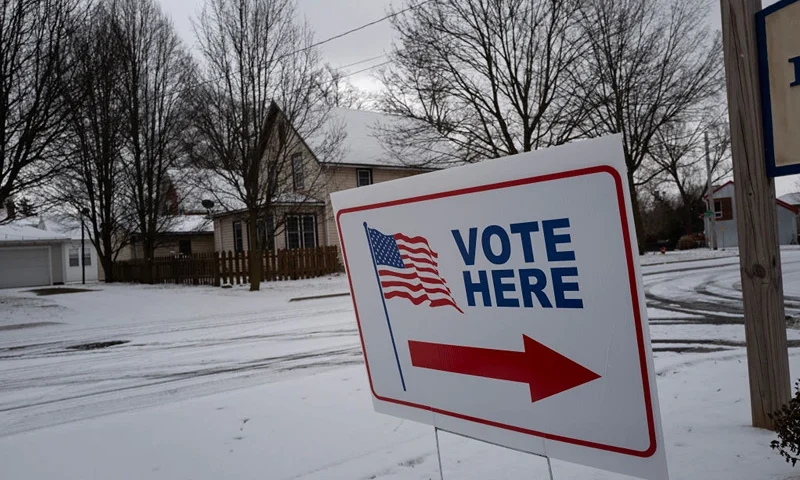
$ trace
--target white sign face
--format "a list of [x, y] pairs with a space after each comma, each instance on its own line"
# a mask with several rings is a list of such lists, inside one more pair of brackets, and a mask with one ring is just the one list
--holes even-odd
[[441, 429], [515, 449], [653, 480], [667, 479], [667, 472], [644, 300], [620, 136], [612, 136], [332, 194], [345, 266], [348, 274], [376, 411], [435, 425]]

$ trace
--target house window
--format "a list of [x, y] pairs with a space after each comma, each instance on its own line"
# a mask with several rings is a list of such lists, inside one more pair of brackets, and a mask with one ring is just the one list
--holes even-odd
[[287, 248], [291, 249], [302, 248], [312, 248], [317, 246], [316, 219], [316, 215], [292, 215], [286, 217]]
[[91, 251], [90, 247], [85, 246], [83, 249], [83, 265], [86, 266], [92, 266]]
[[79, 259], [79, 248], [77, 247], [70, 247], [69, 252], [69, 266], [72, 267], [76, 267], [80, 266]]
[[181, 239], [178, 243], [179, 250], [179, 254], [188, 256], [192, 254], [191, 241], [190, 239]]
[[723, 213], [722, 200], [718, 199], [714, 199], [714, 211], [715, 219], [721, 219], [723, 215]]
[[356, 169], [357, 177], [357, 187], [360, 187], [370, 185], [373, 183], [372, 174], [372, 169]]
[[302, 153], [296, 153], [292, 155], [292, 167], [294, 190], [298, 191], [304, 189], [304, 177], [302, 157]]
[[257, 235], [262, 251], [273, 251], [275, 242], [274, 241], [275, 234], [274, 225], [274, 221], [273, 216], [269, 215], [263, 218], [259, 218], [257, 222]]
[[243, 252], [243, 238], [242, 221], [234, 221], [233, 224], [233, 231], [234, 251], [237, 253]]

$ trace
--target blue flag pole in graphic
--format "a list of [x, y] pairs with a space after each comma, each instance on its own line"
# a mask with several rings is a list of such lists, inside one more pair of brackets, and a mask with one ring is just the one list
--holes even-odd
[[391, 340], [398, 369], [402, 385], [404, 391], [406, 391], [405, 381], [400, 363], [392, 328], [386, 304], [386, 300], [380, 278], [373, 245], [373, 241], [368, 224], [363, 222], [367, 239], [374, 268], [382, 302]]

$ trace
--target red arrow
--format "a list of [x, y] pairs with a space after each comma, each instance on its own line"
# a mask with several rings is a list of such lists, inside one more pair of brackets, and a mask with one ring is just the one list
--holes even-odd
[[422, 368], [529, 384], [532, 403], [600, 378], [597, 374], [568, 358], [523, 334], [524, 351], [511, 351], [413, 341], [408, 342], [413, 366]]

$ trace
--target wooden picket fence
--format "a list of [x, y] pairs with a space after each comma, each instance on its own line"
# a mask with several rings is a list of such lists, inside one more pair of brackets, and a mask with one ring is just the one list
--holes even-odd
[[[249, 262], [251, 252], [238, 252], [203, 253], [181, 256], [157, 257], [151, 262], [149, 276], [147, 264], [142, 260], [115, 261], [114, 269], [115, 279], [120, 282], [162, 284], [209, 285], [218, 286], [226, 284], [235, 285], [250, 283]], [[318, 277], [342, 270], [338, 258], [338, 246], [325, 246], [315, 248], [301, 249], [286, 249], [275, 252], [264, 252], [261, 256], [262, 274], [261, 281], [279, 281]]]

